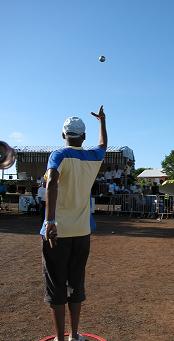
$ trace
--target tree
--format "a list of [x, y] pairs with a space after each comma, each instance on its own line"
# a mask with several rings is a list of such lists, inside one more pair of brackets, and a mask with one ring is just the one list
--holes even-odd
[[161, 162], [164, 171], [167, 175], [169, 178], [170, 179], [174, 179], [174, 150], [172, 150], [168, 156], [165, 156], [165, 158], [162, 162], [162, 164]]
[[133, 183], [137, 181], [137, 176], [141, 173], [146, 169], [148, 168], [144, 168], [142, 167], [140, 168], [134, 169], [132, 172], [131, 177], [131, 181], [129, 182]]
[[142, 168], [138, 168], [133, 171], [134, 176], [136, 177], [143, 172], [146, 168], [140, 167]]

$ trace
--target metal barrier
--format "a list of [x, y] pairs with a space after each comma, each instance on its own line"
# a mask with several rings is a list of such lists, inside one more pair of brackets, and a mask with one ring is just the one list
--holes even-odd
[[161, 195], [157, 197], [157, 201], [156, 205], [159, 218], [160, 219], [161, 219], [165, 216], [167, 219], [169, 216], [172, 217], [174, 216], [174, 196], [165, 195]]
[[174, 196], [160, 195], [154, 195], [132, 194], [117, 194], [115, 195], [103, 195], [95, 196], [95, 211], [101, 210], [106, 211], [112, 215], [115, 211], [117, 215], [122, 214], [126, 214], [130, 216], [137, 216], [150, 218], [157, 218], [162, 219], [165, 215], [166, 218], [174, 216]]
[[[154, 195], [132, 194], [128, 194], [102, 195], [100, 194], [92, 197], [95, 198], [95, 211], [105, 211], [109, 214], [125, 215], [142, 217], [149, 218], [157, 218], [160, 220], [164, 218], [174, 217], [174, 196], [164, 195]], [[11, 211], [19, 212], [19, 198], [15, 199], [10, 196], [2, 197], [0, 194], [0, 212], [4, 212]]]
[[1, 213], [12, 212], [12, 211], [15, 212], [19, 212], [19, 203], [18, 196], [15, 196], [15, 197], [11, 195], [7, 195], [8, 194], [4, 195], [0, 195], [0, 211]]

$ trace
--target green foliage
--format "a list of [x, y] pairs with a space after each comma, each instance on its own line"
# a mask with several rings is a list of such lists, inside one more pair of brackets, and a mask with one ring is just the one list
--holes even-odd
[[170, 179], [174, 179], [174, 150], [172, 150], [168, 156], [165, 156], [165, 158], [162, 162], [162, 167], [165, 172], [169, 178]]
[[137, 176], [141, 173], [146, 169], [148, 168], [141, 167], [141, 168], [134, 169], [131, 174], [130, 184], [131, 183], [135, 183], [137, 180]]
[[143, 185], [148, 186], [149, 186], [151, 182], [149, 180], [145, 179], [138, 179], [138, 183], [142, 186], [145, 186]]
[[138, 168], [133, 171], [133, 174], [135, 178], [147, 168], [140, 167], [142, 168]]

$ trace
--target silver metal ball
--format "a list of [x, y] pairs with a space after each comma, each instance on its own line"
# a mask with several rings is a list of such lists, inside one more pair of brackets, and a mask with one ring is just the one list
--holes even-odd
[[99, 61], [101, 62], [105, 62], [106, 59], [105, 56], [104, 57], [103, 55], [99, 57]]

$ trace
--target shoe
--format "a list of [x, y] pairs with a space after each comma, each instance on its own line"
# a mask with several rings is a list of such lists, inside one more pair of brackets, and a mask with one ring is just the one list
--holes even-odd
[[70, 334], [69, 337], [68, 341], [85, 341], [85, 339], [82, 335], [78, 334], [78, 339], [72, 338]]

